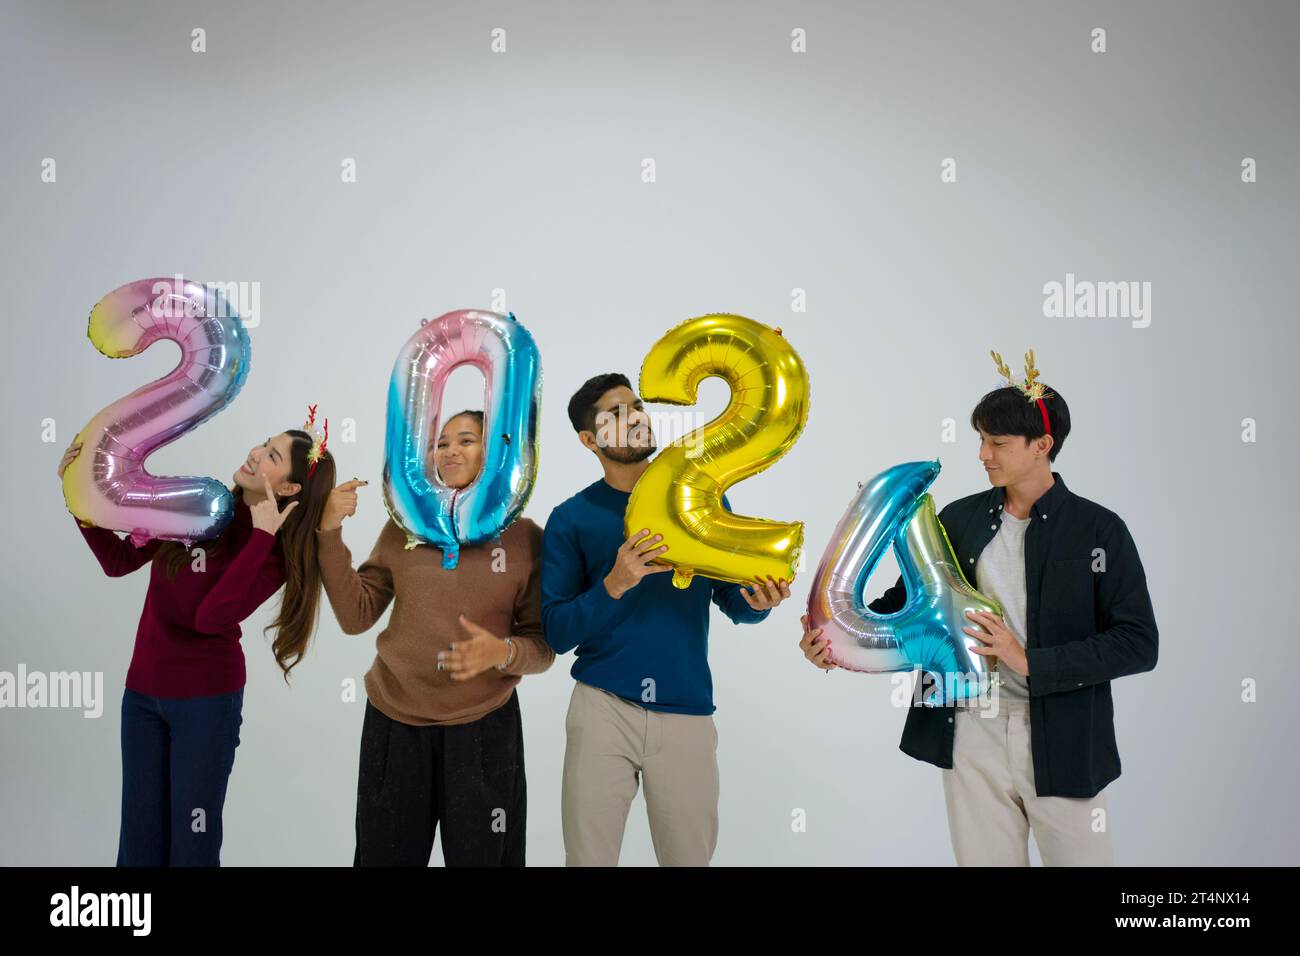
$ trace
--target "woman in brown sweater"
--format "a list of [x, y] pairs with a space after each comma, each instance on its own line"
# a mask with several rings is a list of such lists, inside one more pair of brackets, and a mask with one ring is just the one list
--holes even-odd
[[[317, 534], [320, 569], [326, 593], [343, 632], [357, 635], [369, 629], [393, 602], [392, 618], [377, 639], [377, 657], [365, 677], [367, 697], [360, 752], [354, 865], [428, 865], [438, 824], [447, 865], [524, 865], [526, 794], [521, 718], [516, 687], [522, 675], [546, 671], [555, 655], [542, 636], [540, 586], [541, 528], [522, 516], [491, 543], [462, 547], [456, 569], [443, 568], [440, 549], [422, 544], [407, 551], [405, 532], [389, 519], [368, 559], [355, 571], [341, 532], [343, 519], [356, 513], [357, 488], [367, 483], [355, 480], [339, 484], [329, 499]], [[482, 412], [464, 411], [447, 420], [428, 459], [444, 483], [452, 488], [465, 488], [477, 477], [483, 461]]]

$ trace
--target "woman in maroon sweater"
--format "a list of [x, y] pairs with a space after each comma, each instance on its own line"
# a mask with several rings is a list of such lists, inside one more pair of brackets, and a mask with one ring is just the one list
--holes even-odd
[[[236, 507], [233, 519], [219, 538], [188, 548], [178, 542], [151, 541], [139, 548], [109, 529], [77, 525], [107, 576], [119, 577], [151, 563], [151, 574], [126, 680], [121, 712], [122, 800], [118, 866], [219, 865], [224, 798], [239, 739], [245, 671], [240, 623], [284, 586], [278, 614], [267, 630], [277, 632], [271, 647], [285, 677], [302, 658], [316, 623], [320, 590], [315, 531], [336, 477], [333, 456], [325, 450], [312, 467], [308, 460], [315, 437], [296, 428], [276, 435], [252, 449], [234, 476]], [[74, 441], [59, 464], [59, 477], [82, 448]]]

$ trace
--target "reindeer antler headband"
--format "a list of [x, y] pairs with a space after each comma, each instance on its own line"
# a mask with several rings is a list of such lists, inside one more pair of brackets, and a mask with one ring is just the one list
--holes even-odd
[[990, 353], [1000, 373], [1010, 385], [1023, 393], [1027, 401], [1036, 403], [1041, 414], [1046, 435], [1051, 433], [1049, 417], [1043, 398], [1053, 393], [1045, 392], [1045, 385], [1038, 380], [1039, 373], [1035, 366], [1034, 353], [1032, 349], [1025, 354], [1025, 380], [1021, 383], [1015, 381], [1008, 366], [1004, 363], [999, 353], [990, 350]]
[[324, 429], [323, 434], [314, 427], [317, 405], [309, 405], [309, 417], [301, 429], [312, 436], [313, 442], [307, 457], [310, 466], [307, 477], [309, 481], [319, 461], [326, 451], [328, 439], [328, 418], [324, 419]]

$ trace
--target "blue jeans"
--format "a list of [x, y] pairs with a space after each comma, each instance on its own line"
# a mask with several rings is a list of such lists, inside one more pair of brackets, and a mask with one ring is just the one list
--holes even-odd
[[243, 689], [228, 694], [182, 699], [156, 698], [125, 689], [121, 709], [122, 802], [117, 866], [220, 866], [223, 806], [242, 723]]

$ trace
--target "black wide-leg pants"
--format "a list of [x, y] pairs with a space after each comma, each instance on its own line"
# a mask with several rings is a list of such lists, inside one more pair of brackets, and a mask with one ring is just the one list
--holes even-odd
[[354, 866], [428, 866], [439, 824], [444, 858], [448, 866], [524, 866], [525, 852], [526, 794], [522, 725], [517, 691], [505, 704], [475, 722], [448, 726], [415, 726], [392, 720], [367, 701], [360, 749]]

